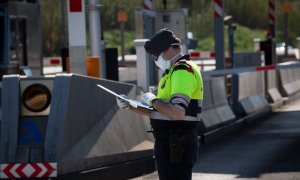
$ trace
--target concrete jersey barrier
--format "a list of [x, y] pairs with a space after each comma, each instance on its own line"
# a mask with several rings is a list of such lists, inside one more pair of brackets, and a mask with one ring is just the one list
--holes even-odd
[[238, 117], [242, 117], [265, 109], [269, 109], [269, 105], [265, 97], [264, 90], [264, 77], [261, 71], [258, 71], [254, 72], [247, 72], [235, 74], [233, 76], [233, 110]]
[[299, 79], [300, 77], [299, 68], [297, 67], [293, 68], [287, 69], [279, 69], [280, 85], [280, 90], [283, 96], [292, 98], [296, 96], [299, 96], [298, 93], [300, 90], [300, 83]]
[[235, 119], [235, 116], [228, 103], [225, 85], [225, 82], [224, 77], [210, 77], [204, 76], [203, 80], [204, 86], [204, 97], [203, 106], [202, 119], [200, 131], [203, 133], [208, 132], [214, 129], [221, 127], [221, 126], [226, 124]]
[[278, 82], [277, 84], [278, 78], [278, 74], [276, 70], [270, 70], [266, 72], [265, 71], [266, 81], [266, 86], [267, 92], [266, 97], [268, 101], [273, 108], [276, 108], [282, 105], [283, 105], [283, 100], [284, 100], [280, 92], [279, 93]]

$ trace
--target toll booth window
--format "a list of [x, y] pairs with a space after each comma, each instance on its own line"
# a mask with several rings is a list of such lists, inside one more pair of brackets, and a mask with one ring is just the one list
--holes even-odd
[[163, 22], [166, 23], [170, 23], [170, 15], [163, 15], [162, 18]]
[[0, 28], [1, 26], [0, 31], [0, 63], [4, 62], [4, 43], [5, 39], [4, 32], [5, 32], [4, 27], [5, 29], [4, 22], [4, 15], [1, 8], [0, 10]]
[[16, 23], [16, 19], [10, 19], [10, 30], [9, 43], [10, 41], [9, 46], [10, 44], [9, 49], [9, 57], [10, 61], [17, 61], [17, 34]]
[[27, 65], [27, 53], [26, 34], [26, 19], [22, 18], [11, 18], [10, 21], [10, 38], [9, 36], [10, 42], [10, 55], [9, 53], [10, 62], [15, 62], [19, 64], [21, 66]]

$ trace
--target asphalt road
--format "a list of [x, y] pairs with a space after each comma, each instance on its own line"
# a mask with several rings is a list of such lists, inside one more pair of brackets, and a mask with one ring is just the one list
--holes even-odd
[[[205, 145], [200, 147], [198, 160], [193, 171], [193, 180], [208, 180], [253, 179], [276, 180], [300, 180], [300, 99], [282, 107], [271, 115], [265, 118], [258, 119], [253, 123], [233, 132], [210, 144]], [[137, 178], [135, 179], [158, 179], [156, 172], [149, 175]]]

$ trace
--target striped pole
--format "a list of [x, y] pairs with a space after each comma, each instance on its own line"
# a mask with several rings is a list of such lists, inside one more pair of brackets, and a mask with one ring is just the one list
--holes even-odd
[[223, 1], [221, 0], [215, 0], [214, 7], [214, 17], [216, 18], [223, 17]]
[[150, 16], [151, 17], [155, 17], [154, 7], [154, 3], [153, 0], [144, 0], [144, 5], [143, 9], [146, 15]]
[[144, 8], [145, 10], [149, 10], [152, 11], [153, 9], [153, 0], [144, 0]]
[[275, 38], [276, 32], [275, 34], [276, 20], [276, 3], [275, 1], [277, 0], [269, 0], [268, 3], [268, 19], [269, 27], [268, 38]]
[[224, 28], [224, 11], [223, 0], [215, 0], [214, 7], [214, 25], [215, 39], [215, 43], [216, 69], [224, 69]]

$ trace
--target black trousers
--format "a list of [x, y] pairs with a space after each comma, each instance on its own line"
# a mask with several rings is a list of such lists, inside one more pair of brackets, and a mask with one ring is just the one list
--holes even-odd
[[170, 163], [170, 149], [169, 138], [163, 137], [164, 138], [156, 137], [155, 140], [155, 158], [156, 160], [159, 177], [160, 180], [191, 180], [192, 178], [192, 169], [197, 159], [198, 155], [198, 151], [199, 145], [198, 138], [196, 132], [194, 132], [190, 134], [190, 139], [189, 141], [184, 143], [183, 148], [184, 149], [182, 157], [179, 163]]

